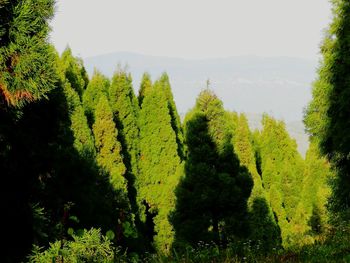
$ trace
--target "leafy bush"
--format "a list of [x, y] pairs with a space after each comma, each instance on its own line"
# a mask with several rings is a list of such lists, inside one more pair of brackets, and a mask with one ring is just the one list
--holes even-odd
[[68, 263], [89, 262], [107, 263], [118, 262], [125, 262], [124, 255], [117, 257], [120, 251], [118, 249], [114, 248], [112, 243], [108, 237], [101, 235], [100, 229], [92, 229], [90, 230], [84, 230], [79, 234], [72, 234], [73, 240], [67, 241], [64, 240], [51, 243], [49, 248], [43, 251], [43, 249], [36, 246], [34, 248], [31, 256], [29, 256], [29, 262], [33, 263], [54, 262], [64, 262]]

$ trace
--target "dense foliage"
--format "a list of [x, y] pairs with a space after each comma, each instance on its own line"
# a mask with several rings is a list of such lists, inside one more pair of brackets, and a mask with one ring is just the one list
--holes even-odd
[[16, 0], [14, 1], [1, 1], [0, 5], [0, 104], [3, 108], [5, 104], [20, 107], [29, 102], [32, 102], [45, 97], [48, 92], [54, 88], [56, 78], [55, 69], [55, 55], [53, 47], [48, 43], [47, 38], [49, 31], [49, 21], [53, 17], [54, 5], [54, 0], [27, 1], [23, 0]]
[[144, 73], [137, 98], [130, 73], [119, 67], [111, 80], [96, 70], [90, 80], [81, 59], [74, 56], [68, 47], [60, 57], [47, 41], [50, 20], [54, 9], [54, 0], [0, 0], [0, 168], [2, 179], [2, 207], [4, 251], [1, 256], [1, 262], [88, 262], [238, 262], [246, 260], [256, 262], [304, 261], [309, 262], [336, 262], [349, 260], [349, 175], [350, 115], [349, 60], [350, 4], [344, 0], [333, 0], [334, 20], [325, 38], [322, 51], [324, 57], [319, 70], [319, 79], [314, 83], [313, 98], [306, 111], [305, 122], [311, 137], [309, 149], [304, 159], [298, 152], [296, 142], [290, 137], [283, 122], [266, 115], [262, 118], [262, 130], [250, 131], [246, 115], [226, 111], [221, 101], [208, 87], [199, 94], [195, 104], [182, 123], [174, 100], [168, 75], [164, 73], [153, 83], [149, 74]]
[[178, 246], [182, 243], [197, 246], [199, 241], [222, 243], [227, 243], [229, 238], [235, 238], [244, 236], [247, 213], [247, 200], [250, 194], [252, 183], [248, 170], [240, 168], [239, 162], [234, 153], [231, 141], [231, 135], [225, 126], [227, 115], [220, 100], [210, 90], [205, 90], [199, 95], [195, 107], [186, 118], [185, 124], [187, 152], [184, 176], [176, 189], [177, 201], [173, 215], [173, 220]]
[[144, 97], [140, 114], [139, 125], [140, 123], [140, 159], [139, 163], [140, 173], [137, 182], [138, 195], [139, 203], [143, 205], [144, 222], [148, 216], [153, 218], [154, 230], [150, 231], [155, 233], [154, 240], [156, 247], [165, 252], [169, 252], [170, 250], [174, 234], [173, 229], [168, 219], [170, 211], [173, 209], [175, 201], [174, 190], [177, 184], [182, 169], [180, 157], [178, 155], [178, 145], [176, 139], [176, 133], [173, 128], [172, 123], [172, 117], [168, 105], [167, 93], [162, 85], [154, 85], [151, 91]]
[[[321, 50], [323, 57], [319, 70], [319, 76], [314, 84], [313, 93], [313, 99], [306, 110], [305, 123], [312, 138], [320, 147], [322, 153], [327, 156], [337, 174], [336, 181], [334, 187], [334, 197], [332, 200], [332, 206], [335, 211], [342, 212], [350, 207], [350, 162], [349, 158], [350, 146], [350, 124], [349, 120], [350, 110], [350, 104], [349, 95], [350, 89], [349, 82], [350, 74], [348, 70], [350, 65], [350, 57], [349, 50], [350, 40], [348, 36], [350, 32], [350, 9], [349, 2], [345, 0], [333, 0], [333, 20], [326, 34]], [[350, 219], [349, 215], [345, 216]]]

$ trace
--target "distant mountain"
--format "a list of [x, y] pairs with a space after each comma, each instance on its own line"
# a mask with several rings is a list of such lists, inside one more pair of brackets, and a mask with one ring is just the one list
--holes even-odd
[[[84, 61], [90, 76], [95, 68], [110, 77], [116, 69], [119, 63], [123, 68], [126, 64], [134, 79], [134, 86], [137, 91], [142, 75], [147, 70], [155, 80], [165, 70], [169, 75], [175, 99], [179, 112], [185, 112], [194, 105], [195, 99], [198, 94], [205, 86], [206, 80], [210, 79], [211, 87], [222, 100], [227, 109], [242, 112], [248, 112], [260, 115], [265, 112], [277, 118], [285, 120], [289, 129], [293, 132], [297, 130], [294, 136], [300, 145], [301, 141], [305, 141], [305, 137], [302, 124], [303, 109], [311, 98], [311, 83], [316, 78], [317, 61], [298, 58], [280, 57], [265, 57], [245, 56], [195, 60], [177, 58], [150, 56], [125, 52], [117, 52], [88, 58]], [[293, 128], [288, 124], [292, 123]]]

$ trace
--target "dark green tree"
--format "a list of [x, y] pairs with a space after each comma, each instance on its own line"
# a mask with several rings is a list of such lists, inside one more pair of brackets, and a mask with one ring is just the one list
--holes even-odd
[[276, 222], [265, 190], [263, 187], [261, 176], [258, 171], [253, 137], [249, 129], [248, 120], [244, 114], [237, 115], [233, 113], [232, 118], [234, 123], [233, 138], [232, 142], [234, 146], [234, 150], [238, 157], [241, 165], [247, 168], [252, 176], [254, 185], [253, 186], [252, 192], [248, 200], [249, 220], [250, 230], [251, 232], [249, 236], [252, 241], [259, 244], [263, 247], [263, 251], [266, 252], [270, 251], [274, 248], [279, 247], [281, 241], [280, 232]]
[[65, 76], [65, 77], [70, 84], [73, 89], [77, 92], [81, 99], [82, 95], [88, 84], [88, 78], [87, 73], [84, 67], [82, 59], [74, 57], [70, 48], [68, 47], [67, 47], [61, 56], [61, 70], [62, 68]]
[[47, 93], [55, 87], [56, 74], [55, 57], [54, 49], [49, 43], [47, 39], [50, 30], [49, 23], [53, 16], [54, 8], [54, 0], [27, 1], [23, 0], [17, 0], [13, 1], [0, 1], [0, 104], [2, 108], [7, 105], [20, 107], [28, 103], [45, 97]]
[[249, 217], [250, 231], [249, 237], [251, 241], [252, 245], [261, 248], [261, 252], [267, 254], [276, 249], [280, 248], [282, 242], [281, 237], [281, 233], [280, 229], [275, 221], [274, 217], [271, 211], [271, 208], [264, 197], [256, 197], [252, 202], [250, 209]]
[[[59, 70], [62, 88], [66, 98], [71, 125], [70, 128], [74, 137], [74, 147], [82, 157], [92, 161], [95, 157], [96, 152], [95, 151], [94, 141], [91, 129], [89, 128], [88, 123], [81, 100], [78, 93], [83, 91], [85, 85], [88, 81], [87, 76], [85, 81], [82, 80], [84, 69], [81, 59], [73, 57], [70, 49], [66, 49], [63, 53], [59, 62]], [[73, 65], [80, 65], [77, 70], [72, 70], [74, 69]], [[81, 80], [78, 84], [77, 79], [80, 78]]]
[[333, 191], [332, 206], [335, 211], [340, 211], [348, 210], [350, 203], [350, 163], [349, 159], [350, 145], [350, 125], [349, 121], [350, 109], [350, 87], [349, 83], [350, 79], [350, 74], [348, 70], [350, 65], [350, 56], [349, 52], [350, 40], [348, 36], [350, 31], [350, 9], [349, 2], [345, 0], [332, 0], [333, 8], [333, 21], [325, 35], [321, 50], [323, 57], [318, 72], [318, 79], [315, 81], [313, 89], [313, 99], [306, 110], [305, 118], [305, 122], [308, 131], [311, 136], [320, 146], [321, 152], [327, 157], [330, 162], [332, 167], [336, 172], [337, 176]]
[[229, 116], [223, 108], [222, 103], [211, 91], [205, 90], [198, 97], [195, 108], [185, 118], [185, 139], [188, 150], [185, 167], [185, 175], [181, 180], [176, 191], [177, 200], [175, 210], [171, 217], [176, 233], [176, 245], [188, 244], [194, 246], [200, 241], [226, 242], [228, 237], [241, 237], [247, 234], [244, 227], [247, 217], [247, 200], [250, 194], [252, 183], [248, 170], [240, 166], [237, 156], [235, 156], [232, 144], [232, 134], [227, 127]]
[[[24, 138], [27, 131], [21, 127], [24, 107], [32, 102], [37, 102], [41, 99], [46, 98], [54, 88], [58, 78], [56, 72], [56, 56], [53, 48], [49, 43], [47, 39], [50, 29], [49, 24], [54, 12], [54, 1], [50, 0], [32, 1], [16, 0], [14, 1], [0, 1], [0, 117], [1, 121], [0, 130], [0, 168], [3, 188], [1, 192], [2, 212], [4, 224], [3, 238], [7, 240], [3, 248], [2, 261], [7, 262], [19, 262], [30, 247], [34, 238], [32, 212], [30, 200], [33, 181], [33, 177], [30, 172], [31, 150]], [[32, 122], [33, 126], [37, 123]]]

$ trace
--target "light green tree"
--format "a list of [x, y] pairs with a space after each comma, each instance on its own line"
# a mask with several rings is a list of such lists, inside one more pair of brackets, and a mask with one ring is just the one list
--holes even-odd
[[256, 134], [255, 142], [257, 145], [254, 145], [254, 140], [249, 128], [248, 121], [244, 114], [238, 115], [232, 112], [232, 120], [234, 123], [233, 137], [232, 142], [234, 146], [234, 150], [238, 157], [241, 165], [247, 168], [253, 179], [253, 188], [248, 201], [250, 232], [250, 239], [261, 244], [265, 252], [270, 250], [279, 246], [281, 241], [280, 232], [274, 217], [272, 209], [267, 195], [262, 183], [261, 174], [259, 174], [257, 166], [259, 165], [256, 159], [256, 153], [258, 146], [256, 141], [258, 136]]
[[118, 132], [113, 121], [113, 114], [106, 96], [102, 95], [96, 107], [94, 117], [95, 117], [95, 121], [93, 125], [93, 132], [95, 140], [95, 145], [97, 153], [97, 162], [99, 166], [107, 172], [108, 172], [111, 183], [116, 190], [126, 193], [127, 190], [126, 185], [126, 181], [124, 175], [126, 170], [121, 153], [121, 145], [117, 139]]
[[304, 178], [304, 163], [302, 158], [298, 152], [296, 143], [289, 135], [286, 130], [284, 123], [265, 115], [263, 118], [263, 129], [261, 133], [260, 142], [261, 165], [263, 184], [267, 194], [267, 200], [269, 200], [274, 213], [276, 214], [282, 237], [282, 243], [285, 248], [296, 243], [293, 227], [295, 220], [297, 207], [301, 197], [302, 185]]
[[154, 215], [155, 232], [154, 241], [156, 248], [162, 252], [169, 253], [173, 241], [174, 235], [173, 229], [168, 219], [170, 212], [175, 207], [175, 197], [174, 190], [177, 184], [182, 168], [180, 157], [178, 155], [178, 147], [176, 139], [176, 134], [171, 124], [171, 116], [169, 112], [167, 97], [162, 86], [156, 84], [148, 94], [144, 97], [140, 114], [140, 160], [139, 164], [140, 172], [137, 182], [138, 198], [140, 204], [146, 204], [149, 209], [144, 211]]
[[142, 104], [142, 103], [145, 96], [151, 91], [152, 87], [152, 82], [150, 74], [146, 73], [144, 73], [142, 77], [142, 78], [139, 90], [138, 98], [140, 109]]
[[[178, 154], [182, 160], [184, 157], [183, 133], [182, 129], [180, 117], [177, 110], [171, 89], [171, 87], [168, 75], [164, 72], [159, 79], [153, 85], [163, 91], [166, 97], [168, 105], [169, 112], [171, 117], [171, 123], [172, 127], [176, 134], [176, 139], [178, 146]], [[147, 89], [143, 92], [147, 93]]]
[[108, 89], [110, 84], [108, 78], [101, 74], [99, 71], [95, 70], [91, 79], [86, 89], [83, 94], [82, 99], [85, 112], [89, 122], [89, 126], [91, 127], [94, 121], [94, 112], [97, 105], [99, 101], [101, 96], [104, 95], [108, 97]]

